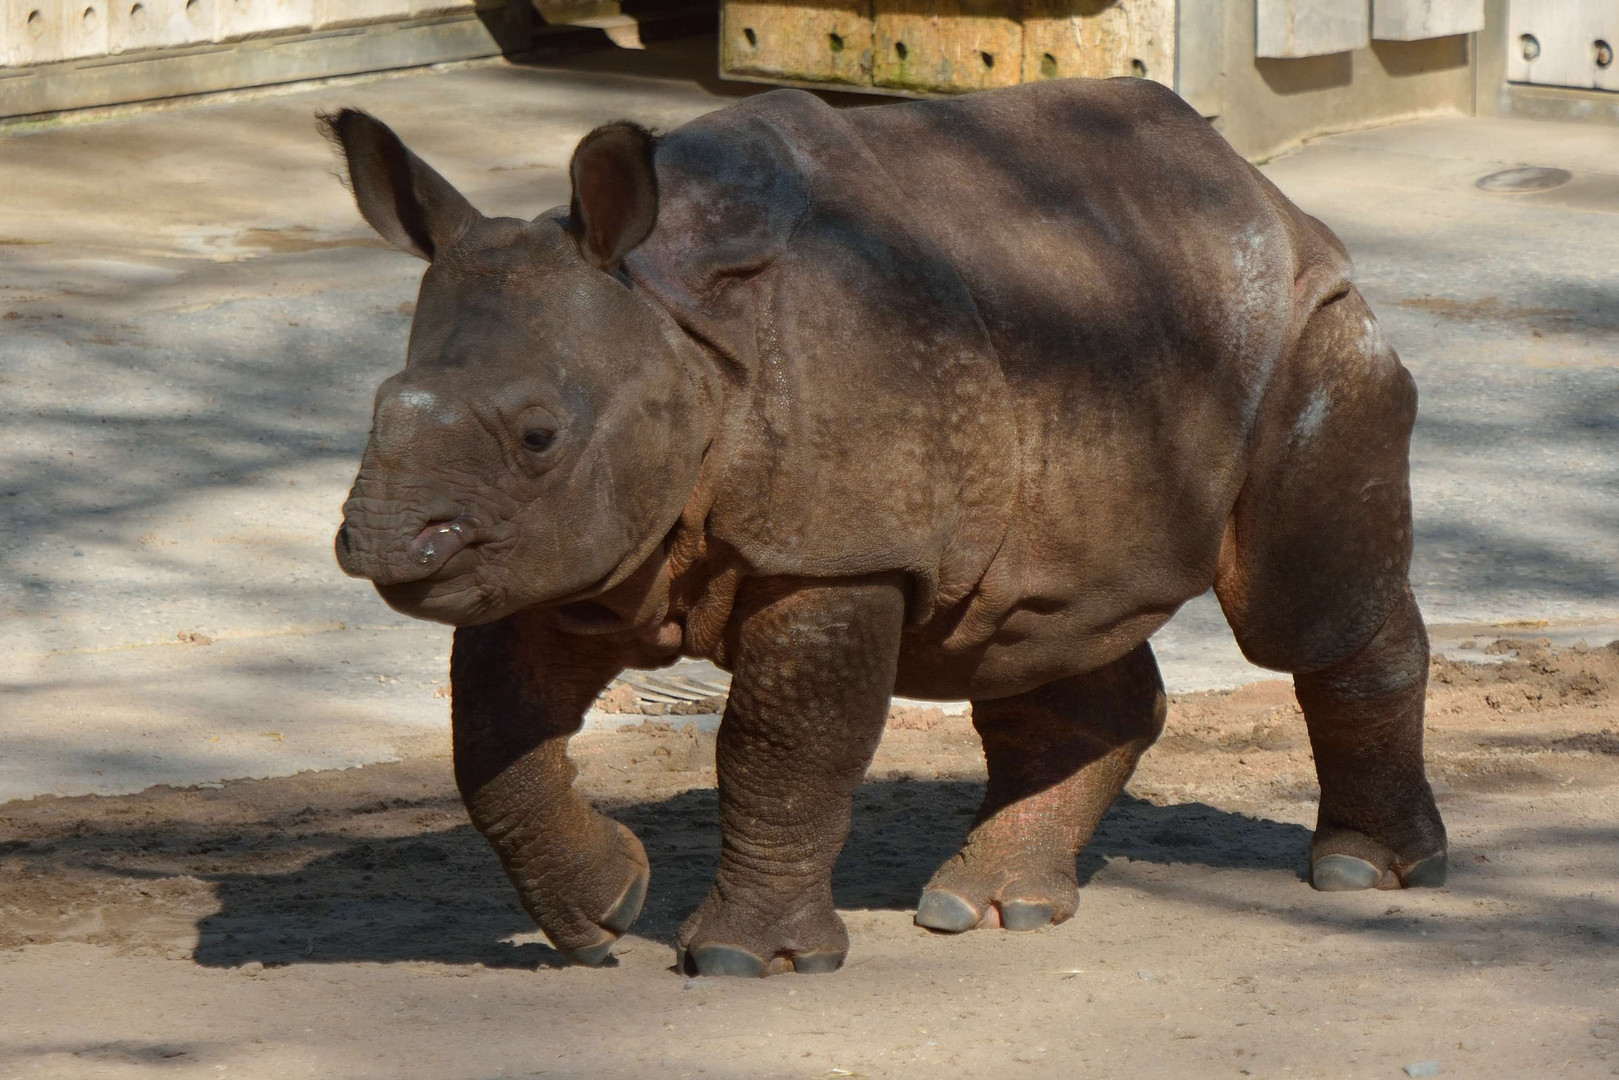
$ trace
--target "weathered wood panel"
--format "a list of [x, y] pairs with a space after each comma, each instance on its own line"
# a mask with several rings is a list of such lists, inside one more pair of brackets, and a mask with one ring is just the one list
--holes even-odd
[[1018, 84], [1022, 79], [1023, 53], [1019, 0], [874, 0], [872, 81], [875, 85], [915, 91], [963, 92]]
[[1148, 78], [1173, 87], [1175, 79], [1176, 0], [1024, 0], [1022, 79], [1028, 81], [1061, 77], [1106, 77], [1129, 75]]
[[722, 5], [720, 40], [722, 69], [725, 73], [817, 82], [871, 85], [873, 60], [873, 23], [870, 2], [780, 4], [755, 0], [727, 0]]
[[1367, 46], [1370, 40], [1367, 0], [1257, 0], [1256, 21], [1256, 57], [1287, 59], [1343, 52]]
[[1475, 32], [1483, 29], [1485, 24], [1484, 0], [1372, 0], [1372, 38], [1380, 40], [1412, 41]]

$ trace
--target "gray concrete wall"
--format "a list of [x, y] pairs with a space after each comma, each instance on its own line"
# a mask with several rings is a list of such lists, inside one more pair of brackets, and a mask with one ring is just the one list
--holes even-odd
[[1477, 85], [1476, 114], [1482, 116], [1619, 125], [1619, 93], [1508, 83], [1507, 78], [1507, 51], [1518, 46], [1509, 33], [1509, 0], [1486, 0], [1487, 25], [1477, 37]]
[[1219, 80], [1217, 127], [1246, 157], [1267, 159], [1311, 136], [1422, 116], [1472, 113], [1474, 95], [1471, 36], [1459, 35], [1411, 42], [1373, 41], [1369, 47], [1325, 55], [1290, 59], [1257, 59], [1254, 9], [1250, 0], [1225, 0], [1223, 7], [1223, 72]]
[[1619, 125], [1619, 93], [1508, 83], [1507, 50], [1518, 47], [1509, 30], [1510, 0], [1484, 0], [1484, 27], [1478, 32], [1411, 41], [1372, 40], [1368, 47], [1294, 59], [1258, 59], [1254, 0], [1181, 0], [1178, 90], [1215, 123], [1241, 153], [1263, 160], [1314, 136], [1431, 115], [1460, 114]]
[[[1477, 33], [1411, 41], [1373, 40], [1368, 48], [1296, 59], [1256, 59], [1256, 25], [1252, 0], [1182, 0], [1182, 62], [1179, 87], [1247, 157], [1265, 160], [1309, 137], [1425, 116], [1455, 113], [1524, 119], [1619, 125], [1619, 93], [1508, 82], [1508, 50], [1518, 47], [1509, 30], [1510, 0], [1484, 0], [1484, 28]], [[1210, 37], [1217, 18], [1220, 43], [1210, 48]], [[1217, 72], [1210, 67], [1217, 55], [1221, 66]]]

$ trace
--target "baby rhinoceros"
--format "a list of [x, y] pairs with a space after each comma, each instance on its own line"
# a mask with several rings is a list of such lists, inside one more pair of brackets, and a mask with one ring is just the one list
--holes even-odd
[[484, 216], [375, 118], [349, 109], [328, 117], [362, 215], [391, 243], [427, 261], [403, 370], [380, 386], [372, 431], [336, 542], [338, 561], [402, 613], [453, 624], [453, 760], [460, 793], [539, 927], [574, 962], [600, 964], [640, 912], [650, 873], [641, 843], [576, 793], [566, 745], [597, 695], [624, 669], [705, 657], [734, 675], [716, 746], [722, 855], [713, 889], [677, 935], [678, 967], [688, 973], [746, 975], [838, 969], [850, 944], [829, 881], [892, 696], [970, 700], [988, 764], [988, 792], [964, 845], [925, 886], [915, 921], [936, 931], [1025, 930], [1068, 919], [1077, 909], [1076, 856], [1163, 725], [1166, 699], [1148, 639], [1185, 601], [1213, 588], [1247, 658], [1293, 675], [1318, 768], [1322, 799], [1309, 862], [1318, 890], [1438, 886], [1446, 875], [1446, 839], [1421, 758], [1428, 643], [1406, 576], [1413, 541], [1407, 467], [1416, 389], [1353, 285], [1347, 253], [1325, 226], [1301, 212], [1172, 93], [1149, 81], [1056, 81], [955, 98], [839, 111], [803, 91], [766, 92], [657, 136], [629, 122], [594, 129], [572, 155], [572, 202], [529, 221]]

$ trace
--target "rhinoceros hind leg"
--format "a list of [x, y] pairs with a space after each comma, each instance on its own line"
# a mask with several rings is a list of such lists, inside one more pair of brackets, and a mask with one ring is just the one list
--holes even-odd
[[1140, 755], [1162, 730], [1166, 706], [1162, 683], [1150, 647], [1144, 643], [1128, 655], [1100, 669], [1009, 698], [974, 702], [974, 723], [983, 740], [990, 778], [985, 797], [965, 846], [936, 872], [921, 897], [915, 919], [917, 925], [947, 933], [997, 927], [1020, 932], [1067, 921], [1078, 907], [1076, 858], [1131, 774]]
[[1220, 556], [1216, 592], [1245, 655], [1255, 664], [1293, 673], [1296, 694], [1305, 715], [1322, 791], [1318, 823], [1311, 849], [1312, 883], [1323, 891], [1439, 885], [1445, 878], [1445, 831], [1423, 768], [1422, 733], [1429, 650], [1422, 619], [1407, 582], [1412, 543], [1408, 445], [1416, 408], [1415, 385], [1379, 331], [1359, 294], [1351, 288], [1313, 313], [1297, 346], [1267, 395], [1248, 481], [1238, 498]]
[[1422, 725], [1428, 654], [1425, 635], [1414, 601], [1407, 594], [1371, 643], [1356, 656], [1321, 671], [1295, 674], [1295, 690], [1306, 717], [1321, 786], [1321, 803], [1310, 855], [1312, 885], [1320, 891], [1441, 886], [1447, 871], [1445, 831], [1422, 765]]

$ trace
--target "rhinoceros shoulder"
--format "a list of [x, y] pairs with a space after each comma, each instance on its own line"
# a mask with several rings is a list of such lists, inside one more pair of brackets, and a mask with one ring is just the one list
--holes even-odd
[[727, 376], [726, 407], [704, 476], [713, 499], [708, 528], [760, 572], [828, 577], [902, 570], [916, 582], [912, 615], [918, 619], [970, 592], [999, 546], [1013, 504], [1016, 449], [997, 358], [974, 301], [947, 253], [909, 221], [905, 191], [878, 165], [843, 113], [800, 91], [768, 93], [695, 121], [665, 136], [656, 156], [660, 201], [658, 226], [625, 266], [711, 354]]

